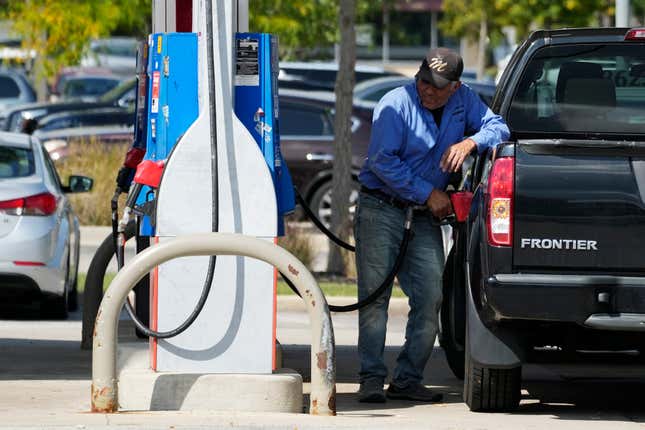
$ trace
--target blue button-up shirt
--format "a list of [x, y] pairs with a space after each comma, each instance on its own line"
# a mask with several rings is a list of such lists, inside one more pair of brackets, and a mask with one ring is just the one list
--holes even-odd
[[374, 111], [368, 156], [359, 175], [359, 182], [368, 188], [381, 190], [391, 195], [420, 204], [425, 204], [434, 188], [445, 190], [451, 173], [442, 171], [439, 166], [441, 158], [448, 147], [468, 137], [472, 138], [477, 145], [478, 152], [482, 153], [509, 137], [509, 130], [501, 117], [495, 114], [485, 105], [474, 91], [464, 84], [451, 96], [444, 107], [440, 127], [436, 125], [432, 113], [422, 105], [416, 87], [416, 82], [389, 91], [380, 101]]

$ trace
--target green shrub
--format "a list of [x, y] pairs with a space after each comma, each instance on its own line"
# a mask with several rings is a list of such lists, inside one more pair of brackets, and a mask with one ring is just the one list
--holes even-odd
[[[111, 214], [110, 201], [115, 191], [115, 180], [118, 170], [122, 164], [129, 145], [126, 143], [105, 145], [90, 141], [88, 142], [77, 142], [69, 144], [69, 155], [56, 163], [61, 179], [64, 184], [68, 183], [68, 175], [75, 174], [88, 176], [94, 178], [94, 185], [91, 192], [70, 195], [70, 201], [82, 225], [111, 225]], [[121, 197], [120, 207], [122, 207], [125, 196]]]
[[313, 258], [313, 253], [309, 235], [308, 235], [300, 230], [293, 227], [288, 223], [286, 226], [285, 236], [278, 238], [278, 245], [284, 248], [291, 253], [303, 263], [306, 267], [310, 268]]

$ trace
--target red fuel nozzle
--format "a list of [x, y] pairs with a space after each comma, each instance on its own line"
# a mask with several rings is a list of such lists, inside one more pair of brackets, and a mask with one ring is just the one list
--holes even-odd
[[149, 186], [153, 188], [158, 188], [165, 164], [165, 160], [155, 161], [149, 160], [145, 160], [138, 164], [134, 179], [135, 183]]
[[138, 164], [142, 161], [145, 154], [144, 150], [140, 148], [130, 148], [127, 153], [124, 162], [124, 166], [130, 168], [136, 168]]
[[459, 191], [450, 194], [450, 198], [454, 213], [456, 217], [457, 222], [465, 222], [470, 211], [473, 196], [473, 192], [463, 191]]

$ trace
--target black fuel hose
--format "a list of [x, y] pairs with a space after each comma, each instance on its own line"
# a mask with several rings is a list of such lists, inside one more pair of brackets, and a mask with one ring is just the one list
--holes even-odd
[[[211, 1], [205, 1], [205, 10], [207, 51], [207, 68], [209, 83], [209, 107], [211, 143], [212, 199], [212, 231], [217, 232], [219, 228], [218, 162], [217, 129], [217, 116], [214, 84], [215, 80], [213, 46], [213, 22], [212, 5]], [[201, 312], [209, 295], [213, 281], [216, 262], [216, 256], [210, 256], [207, 275], [201, 295], [196, 306], [193, 311], [183, 323], [175, 329], [164, 332], [159, 332], [146, 327], [137, 317], [129, 301], [125, 303], [126, 311], [139, 331], [149, 337], [160, 339], [174, 337], [186, 330], [196, 319]], [[117, 251], [119, 271], [123, 266], [124, 262], [123, 258], [124, 250]]]
[[[129, 300], [125, 300], [125, 308], [128, 315], [138, 330], [145, 336], [163, 339], [173, 337], [185, 331], [196, 319], [201, 312], [205, 304], [211, 289], [214, 272], [214, 262], [209, 261], [209, 266], [206, 279], [199, 299], [193, 311], [182, 324], [172, 330], [160, 332], [151, 329], [139, 320]], [[118, 233], [113, 227], [113, 239], [111, 242], [105, 241], [97, 251], [103, 253], [116, 254], [117, 260], [117, 266], [119, 271], [123, 268], [125, 251], [124, 247], [119, 244], [117, 239]], [[123, 243], [136, 234], [135, 223], [131, 222], [127, 226], [126, 230], [123, 234]], [[118, 211], [118, 206], [113, 203], [113, 211]], [[101, 249], [110, 245], [115, 247], [112, 249]], [[106, 268], [110, 259], [104, 259]], [[117, 216], [113, 214], [113, 217]]]
[[355, 247], [345, 242], [341, 239], [336, 236], [328, 229], [324, 225], [316, 216], [313, 212], [309, 207], [304, 199], [299, 192], [297, 188], [294, 187], [295, 194], [297, 203], [300, 204], [304, 211], [308, 217], [316, 226], [319, 230], [323, 233], [333, 242], [339, 246], [352, 252], [355, 252]]
[[[391, 270], [376, 290], [375, 290], [367, 297], [353, 304], [341, 306], [337, 305], [329, 305], [330, 311], [337, 312], [351, 312], [370, 304], [380, 297], [383, 293], [392, 283], [402, 264], [409, 242], [413, 236], [413, 232], [411, 228], [412, 224], [414, 208], [409, 206], [406, 210], [406, 217], [404, 227], [404, 233], [398, 254]], [[282, 277], [290, 288], [299, 296], [301, 296], [293, 284], [289, 281], [287, 277], [280, 273]]]

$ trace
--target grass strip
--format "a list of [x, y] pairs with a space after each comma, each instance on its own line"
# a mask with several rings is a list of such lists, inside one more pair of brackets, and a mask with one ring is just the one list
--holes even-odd
[[[356, 284], [347, 282], [331, 282], [321, 281], [319, 285], [325, 296], [332, 297], [345, 296], [352, 297], [356, 297]], [[278, 281], [277, 290], [277, 295], [295, 295], [295, 294], [284, 281]], [[78, 273], [78, 287], [80, 292], [84, 291], [86, 277], [86, 273]], [[104, 279], [104, 290], [106, 289], [115, 277], [115, 273], [107, 273]], [[397, 286], [395, 286], [392, 293], [392, 297], [405, 297], [403, 291]]]

